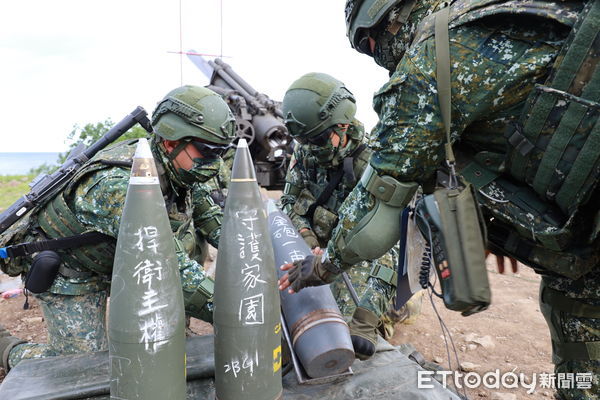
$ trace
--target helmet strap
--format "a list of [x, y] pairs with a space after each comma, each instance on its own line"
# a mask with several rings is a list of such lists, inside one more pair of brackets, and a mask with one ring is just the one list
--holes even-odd
[[175, 193], [178, 191], [177, 186], [181, 186], [181, 182], [179, 180], [171, 161], [170, 161], [162, 140], [158, 137], [155, 138], [159, 140], [152, 140], [151, 150], [157, 161], [157, 171], [159, 175], [159, 180], [163, 194], [171, 192]]
[[396, 35], [400, 29], [402, 25], [408, 21], [409, 16], [417, 2], [417, 0], [406, 0], [399, 10], [397, 15], [394, 19], [387, 27], [387, 31], [393, 35]]
[[180, 140], [178, 145], [169, 153], [168, 153], [167, 157], [169, 161], [173, 161], [185, 148], [189, 143], [185, 141], [181, 140]]
[[170, 191], [170, 187], [167, 180], [165, 167], [163, 166], [162, 162], [157, 162], [156, 165], [161, 191], [165, 196]]

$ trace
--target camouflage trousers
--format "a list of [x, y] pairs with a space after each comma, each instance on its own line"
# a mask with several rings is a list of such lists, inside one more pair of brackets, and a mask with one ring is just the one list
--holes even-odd
[[[397, 282], [387, 282], [371, 274], [378, 268], [396, 269], [398, 261], [398, 246], [395, 246], [380, 258], [370, 262], [366, 261], [353, 266], [348, 272], [351, 281], [357, 293], [359, 300], [359, 306], [367, 309], [379, 316], [384, 324], [383, 329], [383, 336], [388, 340], [393, 334], [393, 326], [397, 323], [410, 318], [414, 319], [420, 312], [421, 296], [415, 296], [404, 306], [398, 311], [394, 310], [393, 301]], [[341, 275], [330, 286], [334, 297], [342, 314], [347, 318], [351, 318], [356, 306]]]
[[[47, 344], [26, 343], [15, 346], [9, 354], [9, 364], [11, 368], [24, 359], [42, 358], [68, 354], [91, 352], [99, 351], [107, 349], [106, 322], [107, 301], [109, 289], [78, 295], [69, 295], [46, 292], [35, 296], [41, 307], [47, 327], [48, 333]], [[207, 285], [205, 272], [200, 264], [194, 263], [180, 272], [186, 315], [212, 323], [213, 304], [212, 299], [212, 284]]]
[[15, 346], [9, 354], [9, 364], [11, 368], [15, 366], [23, 359], [35, 359], [70, 354], [107, 350], [106, 322], [106, 313], [108, 290], [82, 295], [63, 295], [46, 292], [35, 296], [41, 307], [48, 332], [47, 344], [26, 343]]
[[[380, 317], [386, 312], [388, 308], [395, 289], [395, 282], [386, 282], [371, 275], [371, 271], [378, 266], [394, 270], [396, 268], [398, 257], [398, 248], [396, 246], [379, 258], [371, 262], [365, 261], [353, 266], [347, 271], [358, 296], [359, 300], [359, 306], [367, 309], [373, 312]], [[334, 297], [342, 314], [347, 317], [351, 317], [356, 307], [351, 295], [341, 275], [330, 286]]]
[[540, 308], [545, 318], [551, 333], [553, 353], [553, 362], [555, 366], [554, 385], [557, 389], [558, 397], [564, 400], [600, 400], [600, 270], [597, 269], [576, 281], [565, 278], [558, 278], [543, 276], [540, 288]]

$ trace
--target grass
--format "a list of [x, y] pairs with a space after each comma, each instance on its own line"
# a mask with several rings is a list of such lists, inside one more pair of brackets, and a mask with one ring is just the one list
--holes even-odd
[[21, 196], [29, 192], [30, 189], [28, 185], [34, 177], [33, 175], [0, 175], [0, 212], [2, 212], [15, 202]]

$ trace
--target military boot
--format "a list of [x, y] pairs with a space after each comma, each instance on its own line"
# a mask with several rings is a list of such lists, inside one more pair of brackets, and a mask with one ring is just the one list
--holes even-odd
[[27, 342], [11, 335], [1, 324], [0, 327], [0, 367], [4, 368], [7, 372], [9, 369], [8, 361], [10, 350], [17, 345], [23, 343]]
[[393, 303], [393, 299], [391, 305], [381, 318], [382, 324], [380, 328], [380, 332], [384, 339], [389, 340], [394, 336], [395, 330], [395, 325], [399, 323], [406, 325], [414, 324], [421, 312], [424, 291], [422, 290], [415, 293], [404, 306], [401, 307], [400, 310], [395, 310]]
[[357, 358], [361, 360], [368, 359], [375, 354], [378, 333], [378, 329], [381, 323], [380, 318], [373, 312], [367, 309], [361, 307], [357, 307], [354, 312], [351, 320], [348, 324], [350, 331], [351, 338], [355, 353]]

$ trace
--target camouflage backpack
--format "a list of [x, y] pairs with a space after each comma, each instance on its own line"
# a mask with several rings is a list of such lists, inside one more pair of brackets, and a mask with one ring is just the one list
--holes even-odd
[[495, 250], [508, 254], [537, 269], [548, 271], [576, 279], [588, 272], [600, 261], [600, 248], [597, 238], [600, 228], [600, 215], [597, 204], [600, 174], [600, 46], [598, 27], [600, 23], [600, 1], [591, 0], [585, 6], [560, 52], [544, 85], [537, 85], [528, 98], [519, 120], [507, 129], [508, 152], [505, 161], [505, 173], [501, 175], [485, 167], [480, 153], [462, 172], [465, 178], [479, 189], [481, 206], [490, 220], [487, 236]]
[[[0, 237], [0, 247], [10, 246], [26, 242], [33, 242], [43, 239], [55, 239], [74, 236], [91, 231], [81, 224], [66, 203], [66, 197], [72, 195], [77, 184], [92, 173], [97, 171], [115, 166], [129, 168], [137, 139], [127, 141], [114, 144], [100, 151], [86, 163], [69, 180], [64, 183], [64, 188], [54, 197], [36, 206], [24, 217], [5, 231]], [[79, 270], [81, 264], [91, 266], [91, 270], [100, 273], [108, 273], [112, 266], [112, 260], [114, 256], [114, 240], [75, 248], [68, 252], [59, 250], [62, 260], [62, 272], [66, 273], [67, 269]], [[0, 259], [0, 269], [9, 275], [16, 276], [27, 271], [31, 262], [31, 256], [22, 256], [12, 258]]]
[[[32, 226], [31, 220], [33, 215], [37, 212], [38, 208], [36, 207], [28, 212], [25, 216], [15, 223], [0, 235], [0, 249], [15, 243], [25, 242], [34, 239], [29, 233]], [[16, 259], [0, 258], [0, 270], [10, 276], [17, 276], [26, 271], [29, 264], [30, 263], [21, 256]]]

